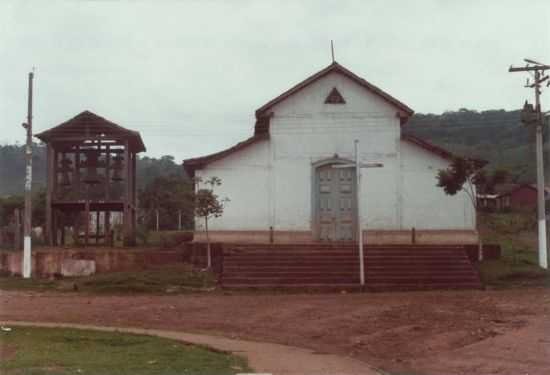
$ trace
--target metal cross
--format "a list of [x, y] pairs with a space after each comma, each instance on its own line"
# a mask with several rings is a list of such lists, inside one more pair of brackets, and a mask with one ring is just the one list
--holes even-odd
[[360, 198], [361, 194], [361, 168], [379, 168], [384, 166], [382, 162], [375, 162], [359, 163], [359, 154], [358, 150], [359, 146], [359, 140], [354, 140], [355, 154], [355, 162], [351, 163], [334, 165], [333, 168], [356, 168], [356, 191], [357, 213], [358, 237], [359, 253], [360, 275], [360, 285], [363, 287], [365, 283], [364, 256], [363, 242], [362, 221]]

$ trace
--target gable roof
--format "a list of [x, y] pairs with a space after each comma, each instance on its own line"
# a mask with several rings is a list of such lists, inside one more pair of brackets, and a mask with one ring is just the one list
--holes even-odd
[[69, 139], [80, 139], [84, 140], [89, 137], [99, 137], [103, 135], [116, 138], [128, 139], [131, 149], [136, 152], [146, 151], [146, 149], [139, 132], [127, 129], [104, 118], [90, 111], [85, 110], [74, 117], [54, 127], [35, 135], [39, 139], [46, 143], [53, 141], [63, 141]]
[[[504, 191], [500, 192], [499, 197], [507, 196], [512, 194], [522, 189], [526, 188], [534, 191], [537, 192], [537, 185], [535, 184], [519, 184], [511, 186], [511, 188], [506, 191]], [[550, 194], [550, 187], [546, 186], [544, 188], [545, 194]]]
[[[200, 169], [212, 162], [224, 158], [249, 146], [261, 140], [269, 139], [269, 130], [272, 113], [269, 109], [308, 86], [314, 82], [331, 73], [336, 72], [347, 77], [380, 97], [397, 108], [398, 112], [403, 124], [414, 112], [412, 109], [383, 91], [342, 66], [336, 62], [333, 63], [283, 93], [256, 110], [256, 122], [253, 136], [229, 148], [219, 152], [201, 157], [186, 159], [183, 162], [183, 167], [189, 175], [193, 175], [195, 170]], [[447, 160], [451, 160], [457, 156], [441, 147], [432, 144], [415, 136], [407, 134], [402, 134], [401, 139], [407, 141], [416, 145]]]
[[308, 86], [331, 73], [335, 72], [343, 75], [360, 85], [369, 91], [380, 97], [397, 108], [399, 112], [400, 117], [405, 120], [415, 112], [412, 109], [406, 105], [385, 92], [379, 88], [360, 77], [336, 62], [333, 63], [294, 86], [256, 110], [256, 118], [264, 117], [269, 114], [269, 110], [274, 106]]
[[427, 141], [410, 134], [402, 134], [401, 137], [402, 140], [406, 141], [422, 148], [425, 150], [438, 155], [443, 158], [449, 160], [453, 160], [457, 156], [449, 151], [439, 146], [437, 146]]

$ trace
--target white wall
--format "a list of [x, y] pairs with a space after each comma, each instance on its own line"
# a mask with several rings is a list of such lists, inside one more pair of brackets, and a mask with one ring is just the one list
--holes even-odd
[[[196, 175], [205, 178], [216, 176], [222, 179], [222, 185], [213, 191], [221, 198], [229, 198], [222, 218], [212, 219], [209, 225], [210, 229], [217, 230], [240, 230], [244, 229], [257, 230], [265, 230], [269, 228], [268, 194], [269, 189], [268, 178], [268, 152], [269, 148], [268, 141], [261, 141], [227, 157], [209, 164], [205, 169], [196, 171]], [[196, 220], [196, 229], [203, 228], [201, 220]]]
[[449, 162], [409, 142], [401, 141], [402, 169], [403, 224], [403, 228], [432, 229], [451, 229], [462, 230], [475, 228], [475, 217], [473, 207], [466, 193], [460, 192], [454, 196], [447, 196], [442, 188], [436, 186], [437, 182], [436, 177], [439, 170], [448, 167]]
[[[396, 141], [399, 137], [399, 120], [396, 115], [396, 108], [344, 76], [334, 72], [309, 86], [297, 94], [280, 103], [273, 108], [274, 115], [271, 121], [272, 156], [275, 175], [274, 210], [273, 214], [276, 230], [312, 230], [312, 197], [313, 163], [338, 155], [341, 158], [354, 159], [354, 140], [359, 138], [361, 159], [382, 161], [389, 164], [396, 159]], [[335, 86], [347, 104], [324, 104], [326, 97]], [[378, 222], [388, 225], [393, 219], [387, 217], [386, 210], [380, 206], [375, 212], [379, 214]], [[390, 176], [388, 183], [395, 184], [391, 171], [376, 172], [384, 176]], [[377, 202], [391, 202], [395, 197], [384, 195]], [[367, 206], [372, 207], [375, 202], [367, 202]]]
[[[472, 216], [463, 197], [448, 197], [436, 184], [435, 176], [438, 169], [447, 166], [445, 160], [414, 145], [400, 141], [400, 127], [396, 108], [344, 76], [332, 72], [274, 107], [270, 128], [270, 139], [250, 146], [224, 159], [214, 162], [201, 171], [197, 171], [197, 175], [221, 177], [223, 185], [215, 192], [221, 196], [230, 198], [223, 217], [213, 220], [210, 228], [214, 230], [268, 230], [271, 225], [276, 230], [312, 230], [312, 199], [313, 163], [337, 155], [342, 158], [353, 159], [354, 139], [360, 140], [360, 157], [362, 161], [382, 161], [384, 168], [363, 170], [362, 205], [363, 221], [368, 229], [467, 229], [472, 227]], [[345, 98], [346, 104], [324, 104], [325, 99], [334, 86]]]

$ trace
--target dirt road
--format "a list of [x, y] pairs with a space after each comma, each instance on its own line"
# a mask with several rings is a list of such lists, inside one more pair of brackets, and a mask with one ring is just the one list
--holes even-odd
[[534, 288], [502, 291], [446, 291], [368, 294], [260, 295], [203, 295], [155, 296], [90, 296], [79, 294], [65, 294], [13, 292], [0, 292], [0, 320], [15, 320], [61, 322], [114, 326], [126, 326], [222, 335], [229, 338], [262, 341], [306, 348], [322, 353], [329, 353], [356, 358], [388, 371], [421, 374], [547, 374], [550, 367], [550, 290]]

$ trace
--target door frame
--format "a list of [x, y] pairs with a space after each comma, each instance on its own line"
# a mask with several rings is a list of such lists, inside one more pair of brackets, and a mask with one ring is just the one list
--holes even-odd
[[[311, 163], [311, 212], [312, 236], [314, 241], [319, 241], [320, 233], [320, 227], [318, 211], [319, 209], [319, 200], [317, 195], [319, 190], [317, 176], [317, 170], [321, 167], [334, 164], [351, 164], [355, 163], [352, 159], [342, 158], [335, 154], [333, 157], [317, 161]], [[353, 209], [354, 223], [357, 223], [357, 197], [355, 197], [355, 204]], [[357, 233], [356, 225], [354, 225], [353, 236], [355, 242], [357, 238]], [[350, 167], [351, 170], [356, 168]], [[355, 186], [353, 191], [356, 191]]]

